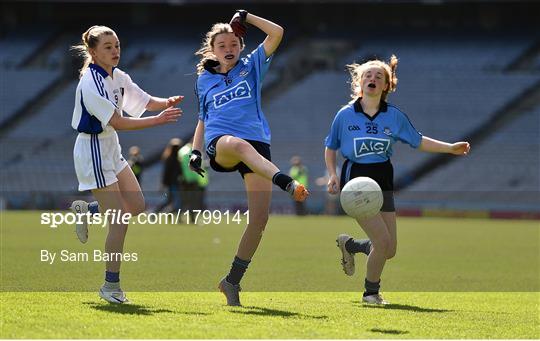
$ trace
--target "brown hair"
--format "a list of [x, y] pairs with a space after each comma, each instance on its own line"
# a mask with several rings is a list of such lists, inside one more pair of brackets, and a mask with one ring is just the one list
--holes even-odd
[[[209, 60], [216, 60], [213, 51], [214, 44], [216, 36], [223, 33], [234, 33], [230, 25], [225, 23], [217, 23], [212, 26], [211, 30], [207, 32], [205, 37], [199, 50], [195, 52], [195, 55], [201, 56], [201, 59], [197, 65], [197, 74], [201, 74], [204, 70], [204, 64]], [[244, 42], [242, 38], [239, 38], [240, 42], [241, 51], [244, 47]]]
[[368, 61], [362, 64], [353, 63], [355, 64], [346, 65], [351, 75], [351, 88], [353, 101], [362, 96], [361, 81], [364, 72], [371, 67], [381, 67], [384, 71], [386, 83], [388, 85], [388, 89], [384, 90], [382, 94], [381, 99], [385, 101], [388, 94], [396, 90], [398, 80], [396, 74], [396, 70], [398, 62], [398, 58], [394, 55], [392, 55], [388, 63], [377, 59]]
[[102, 34], [109, 35], [115, 35], [114, 31], [108, 27], [99, 25], [95, 25], [86, 30], [82, 35], [82, 40], [80, 44], [72, 46], [70, 50], [74, 51], [77, 56], [85, 58], [83, 65], [79, 71], [79, 77], [83, 77], [82, 76], [84, 72], [92, 61], [92, 58], [89, 52], [89, 50], [97, 47], [100, 38]]

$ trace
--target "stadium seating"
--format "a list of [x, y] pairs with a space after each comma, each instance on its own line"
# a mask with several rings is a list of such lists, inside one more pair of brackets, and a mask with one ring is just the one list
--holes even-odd
[[[303, 45], [290, 43], [278, 51], [265, 81], [265, 90], [276, 86], [284, 91], [273, 92], [271, 98], [263, 98], [263, 108], [272, 130], [272, 159], [283, 170], [288, 170], [290, 157], [300, 155], [310, 172], [310, 189], [318, 193], [309, 204], [314, 211], [322, 206], [324, 188], [315, 186], [314, 179], [324, 174], [324, 141], [335, 113], [350, 100], [349, 76], [344, 65], [376, 54], [385, 60], [394, 52], [400, 59], [398, 70], [399, 85], [396, 93], [390, 95], [389, 100], [405, 112], [419, 131], [433, 138], [452, 141], [462, 139], [489, 122], [496, 112], [513, 101], [538, 80], [538, 74], [522, 72], [504, 72], [504, 68], [534, 43], [534, 39], [525, 35], [515, 38], [508, 35], [472, 35], [458, 34], [454, 36], [405, 32], [382, 35], [376, 39], [344, 35], [357, 48], [343, 56], [333, 69], [310, 72], [296, 81], [279, 82], [288, 71], [289, 61], [303, 52]], [[156, 27], [143, 32], [119, 30], [122, 43], [122, 68], [146, 91], [157, 96], [184, 95], [183, 116], [179, 123], [150, 129], [140, 132], [120, 132], [120, 139], [125, 156], [130, 145], [140, 145], [143, 155], [151, 158], [159, 155], [171, 137], [189, 138], [196, 124], [197, 105], [193, 90], [196, 77], [194, 67], [198, 59], [193, 54], [199, 46], [200, 31], [163, 34], [163, 28]], [[1, 178], [6, 190], [21, 191], [46, 191], [51, 188], [61, 191], [74, 192], [77, 185], [71, 154], [75, 134], [70, 126], [75, 78], [63, 90], [21, 123], [2, 135]], [[507, 189], [514, 193], [531, 185], [538, 187], [538, 158], [528, 167], [517, 168], [510, 166], [525, 156], [519, 152], [534, 147], [510, 145], [513, 126], [508, 126], [509, 134], [503, 135], [506, 130], [499, 131], [478, 146], [473, 146], [474, 153], [468, 158], [449, 163], [415, 182], [400, 195], [404, 203], [419, 202], [427, 205], [426, 200], [407, 199], [407, 195], [437, 187], [444, 191]], [[40, 69], [14, 70], [12, 51], [0, 49], [0, 59], [3, 69], [1, 100], [3, 104], [1, 122], [19, 109], [22, 104], [50, 86], [67, 62], [66, 45], [76, 43], [77, 35], [67, 33], [45, 57]], [[243, 194], [231, 203], [230, 191], [243, 192], [244, 187], [240, 177], [232, 174], [217, 176], [211, 171], [209, 202], [214, 206], [243, 203]], [[434, 155], [416, 151], [398, 143], [393, 157], [396, 179], [404, 177]], [[0, 42], [0, 47], [10, 45], [19, 39], [27, 56], [47, 39], [47, 32], [33, 32], [27, 40], [6, 35]], [[160, 185], [161, 163], [156, 162], [144, 171], [142, 186], [156, 200]], [[516, 119], [531, 128], [529, 140], [538, 142], [538, 111]], [[275, 193], [274, 207], [288, 206], [290, 202], [285, 195]], [[457, 171], [471, 175], [455, 182], [447, 181]], [[459, 205], [444, 196], [436, 196], [435, 205], [443, 203]], [[502, 154], [511, 161], [508, 165], [497, 163]], [[23, 81], [11, 84], [5, 81], [16, 77]], [[479, 206], [489, 206], [482, 200], [474, 199]], [[525, 184], [522, 179], [531, 176], [532, 182]], [[246, 51], [252, 51], [254, 44], [246, 46]], [[40, 170], [36, 177], [36, 164]]]
[[19, 110], [36, 97], [41, 92], [50, 86], [60, 75], [59, 71], [39, 70], [1, 70], [2, 76], [0, 79], [0, 101], [1, 105], [0, 116], [0, 125], [4, 123], [14, 115]]
[[[75, 79], [57, 96], [34, 114], [3, 136], [2, 144], [5, 151], [0, 158], [0, 162], [4, 167], [2, 171], [2, 182], [6, 184], [5, 190], [21, 191], [40, 190], [53, 187], [60, 191], [74, 190], [76, 183], [72, 158], [72, 147], [76, 135], [71, 127], [71, 116], [73, 108], [73, 98], [77, 83]], [[141, 40], [139, 44], [133, 44], [136, 55], [148, 47], [160, 52], [160, 57], [152, 65], [151, 70], [138, 70], [131, 72], [125, 68], [134, 81], [150, 94], [163, 97], [179, 94], [187, 96], [183, 104], [184, 116], [178, 124], [158, 127], [146, 130], [144, 134], [137, 132], [122, 132], [120, 139], [125, 152], [132, 145], [139, 145], [144, 153], [159, 154], [171, 137], [187, 137], [194, 129], [196, 122], [196, 101], [193, 95], [194, 76], [192, 63], [187, 63], [197, 46], [193, 41], [179, 42], [180, 48], [173, 48], [163, 40], [150, 46], [146, 45], [148, 41]], [[23, 85], [30, 84], [38, 89], [47, 87], [52, 79], [51, 75], [58, 75], [59, 71], [9, 71], [25, 78], [25, 82], [17, 83]], [[17, 96], [16, 88], [4, 86], [4, 78], [2, 78], [3, 89], [2, 96], [12, 100]], [[40, 184], [25, 180], [35, 174], [35, 164], [41, 165], [43, 171], [39, 178], [33, 179]], [[183, 61], [178, 68], [170, 67], [175, 59]], [[51, 55], [55, 55], [59, 49], [54, 49]], [[22, 89], [27, 94], [29, 89]]]
[[[492, 115], [538, 80], [538, 75], [527, 73], [505, 73], [501, 72], [511, 61], [525, 51], [535, 40], [522, 34], [519, 38], [509, 35], [458, 35], [453, 37], [424, 34], [416, 35], [407, 32], [372, 38], [360, 39], [360, 47], [345, 59], [343, 63], [362, 62], [365, 57], [374, 56], [387, 60], [393, 52], [399, 59], [397, 74], [399, 80], [396, 94], [389, 95], [389, 100], [407, 114], [417, 129], [425, 135], [442, 140], [453, 141], [461, 139], [471, 132], [489, 121]], [[431, 158], [431, 154], [421, 153], [399, 143], [395, 149], [393, 160], [397, 179], [407, 174], [421, 163]]]
[[[485, 209], [487, 207], [508, 210], [536, 210], [540, 202], [538, 194], [540, 190], [539, 174], [540, 160], [540, 110], [536, 109], [522, 114], [514, 119], [477, 146], [473, 146], [471, 154], [463, 158], [458, 158], [447, 166], [437, 170], [420, 179], [407, 189], [407, 191], [398, 197], [406, 205], [418, 205], [442, 208], [442, 204], [465, 209], [473, 207]], [[439, 200], [429, 200], [437, 197]]]
[[5, 70], [8, 69], [14, 69], [18, 67], [42, 46], [46, 40], [52, 36], [54, 32], [54, 28], [50, 25], [47, 27], [39, 27], [29, 26], [10, 31], [0, 41], [0, 68]]

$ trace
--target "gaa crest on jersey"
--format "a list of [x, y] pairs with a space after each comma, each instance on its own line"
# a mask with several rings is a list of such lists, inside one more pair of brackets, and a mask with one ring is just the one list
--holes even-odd
[[386, 127], [384, 127], [383, 133], [388, 136], [392, 136], [392, 130], [391, 132], [390, 128]]
[[233, 87], [213, 95], [214, 104], [215, 110], [222, 107], [233, 101], [247, 98], [251, 98], [251, 89], [247, 81], [245, 80], [239, 83]]
[[360, 138], [354, 138], [354, 143], [355, 157], [360, 158], [368, 155], [379, 154], [384, 154], [389, 149], [390, 145], [390, 140], [386, 139], [365, 137]]
[[240, 71], [239, 75], [240, 77], [244, 77], [248, 75], [249, 74], [249, 70], [248, 69], [244, 69]]

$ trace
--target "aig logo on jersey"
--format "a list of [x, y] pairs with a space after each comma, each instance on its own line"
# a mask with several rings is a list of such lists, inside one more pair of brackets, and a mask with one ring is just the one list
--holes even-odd
[[239, 83], [233, 87], [219, 93], [213, 95], [214, 103], [215, 108], [217, 109], [233, 101], [242, 99], [247, 98], [251, 98], [251, 89], [247, 81], [245, 80]]
[[390, 140], [386, 139], [374, 138], [365, 137], [363, 138], [354, 138], [354, 142], [355, 156], [359, 158], [365, 156], [375, 154], [381, 154], [385, 153], [388, 149], [390, 145]]

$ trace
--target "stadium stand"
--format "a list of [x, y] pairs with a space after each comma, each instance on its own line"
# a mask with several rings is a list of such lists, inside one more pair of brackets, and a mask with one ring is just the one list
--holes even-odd
[[[44, 173], [40, 174], [40, 178], [48, 181], [41, 181], [45, 187], [53, 186], [58, 190], [72, 190], [76, 180], [73, 173], [72, 148], [75, 135], [70, 125], [73, 106], [73, 96], [77, 82], [72, 82], [61, 95], [57, 97], [35, 115], [8, 133], [1, 143], [5, 146], [13, 146], [5, 149], [10, 151], [1, 158], [5, 166], [1, 174], [11, 180], [5, 182], [6, 190], [21, 191], [37, 190], [42, 186], [35, 186], [32, 182], [28, 182], [23, 174], [30, 176], [35, 173], [36, 164], [46, 169], [48, 165], [55, 164], [54, 169], [58, 172]], [[163, 148], [164, 142], [175, 136], [186, 137], [192, 132], [196, 123], [196, 108], [193, 96], [188, 95], [182, 107], [184, 111], [184, 117], [177, 125], [167, 125], [147, 130], [143, 135], [138, 132], [120, 132], [120, 140], [125, 152], [132, 144], [140, 145], [144, 153], [150, 154], [159, 152]], [[181, 82], [183, 74], [176, 74], [167, 72], [160, 76], [156, 77], [156, 72], [149, 74], [145, 72], [132, 72], [131, 77], [151, 94], [166, 96], [176, 94], [188, 94], [192, 92], [192, 80]], [[65, 179], [73, 179], [71, 183]]]
[[445, 167], [439, 169], [420, 179], [407, 189], [407, 191], [398, 197], [406, 205], [421, 205], [425, 207], [439, 207], [443, 205], [452, 207], [485, 209], [486, 207], [510, 210], [536, 210], [540, 202], [538, 194], [540, 190], [539, 172], [540, 162], [540, 110], [538, 109], [524, 113], [498, 131], [494, 132], [488, 139], [473, 149], [471, 154], [465, 158], [459, 158]]
[[[517, 97], [537, 80], [539, 76], [528, 73], [504, 73], [500, 71], [527, 49], [535, 40], [524, 35], [517, 39], [511, 35], [458, 35], [451, 37], [445, 36], [413, 35], [409, 33], [400, 33], [373, 39], [361, 39], [362, 46], [344, 60], [344, 64], [353, 61], [361, 62], [364, 58], [374, 56], [387, 60], [393, 52], [399, 59], [397, 74], [399, 80], [397, 92], [389, 96], [389, 101], [396, 105], [408, 115], [417, 129], [425, 135], [442, 140], [454, 140], [461, 139], [473, 130], [487, 122], [495, 111]], [[421, 153], [399, 143], [395, 149], [393, 160], [396, 167], [396, 178], [404, 176], [418, 164], [430, 158], [431, 154]]]
[[42, 27], [30, 26], [22, 27], [16, 30], [9, 31], [0, 41], [0, 66], [3, 70], [15, 69], [21, 65], [26, 60], [54, 33], [54, 28], [50, 25], [47, 27]]
[[[361, 34], [312, 32], [285, 43], [278, 52], [266, 78], [263, 94], [263, 108], [272, 129], [272, 159], [283, 170], [288, 170], [291, 155], [300, 155], [310, 172], [311, 190], [319, 190], [312, 181], [324, 174], [324, 140], [335, 113], [350, 100], [349, 78], [344, 65], [374, 56], [386, 59], [394, 52], [400, 60], [398, 70], [399, 83], [397, 92], [389, 96], [389, 101], [407, 113], [418, 130], [431, 137], [451, 141], [465, 138], [472, 132], [482, 128], [502, 108], [519, 99], [522, 94], [539, 80], [538, 72], [523, 70], [509, 72], [506, 68], [538, 41], [534, 35], [506, 33], [475, 33], [460, 31], [450, 33], [418, 32], [412, 29], [380, 34], [375, 38]], [[182, 108], [185, 113], [178, 124], [159, 127], [140, 132], [120, 132], [120, 139], [125, 155], [130, 145], [139, 145], [150, 164], [143, 176], [142, 186], [147, 193], [158, 193], [161, 164], [156, 162], [163, 147], [172, 137], [190, 138], [197, 120], [197, 105], [193, 90], [196, 77], [194, 67], [198, 59], [193, 54], [198, 48], [205, 28], [195, 26], [185, 30], [176, 30], [165, 25], [155, 25], [143, 30], [120, 26], [118, 30], [122, 43], [121, 67], [144, 89], [155, 96], [186, 95]], [[428, 205], [431, 201], [413, 196], [437, 187], [444, 195], [434, 194], [434, 205], [460, 205], [459, 191], [508, 191], [517, 205], [527, 209], [528, 201], [520, 201], [520, 193], [531, 186], [538, 190], [538, 157], [520, 168], [511, 166], [523, 159], [527, 150], [538, 153], [539, 136], [538, 111], [532, 111], [516, 118], [516, 123], [498, 131], [474, 148], [470, 157], [446, 164], [420, 179], [408, 179], [409, 186], [399, 195], [404, 204]], [[2, 186], [4, 190], [24, 192], [57, 190], [76, 194], [76, 182], [71, 155], [75, 134], [70, 125], [76, 79], [71, 79], [57, 95], [1, 135], [2, 152], [0, 156]], [[0, 125], [40, 93], [50, 88], [55, 79], [65, 74], [66, 67], [72, 63], [66, 50], [80, 38], [75, 31], [64, 32], [57, 40], [51, 41], [52, 29], [43, 30], [30, 27], [18, 33], [8, 33], [0, 38], [0, 67], [2, 74], [0, 97], [2, 105]], [[243, 194], [231, 201], [230, 192], [243, 193], [243, 183], [238, 175], [213, 176], [212, 172], [208, 192], [229, 194], [210, 196], [210, 205], [235, 204], [243, 202]], [[397, 179], [405, 178], [434, 155], [411, 150], [408, 146], [397, 144], [393, 159]], [[321, 64], [319, 59], [296, 78], [303, 61], [308, 65], [311, 58], [308, 41], [319, 41], [319, 46], [338, 36], [354, 50], [332, 51], [340, 57]], [[43, 53], [42, 59], [30, 67], [19, 67], [22, 62], [47, 43], [51, 45]], [[488, 201], [474, 197], [475, 207], [500, 207], [504, 201]], [[530, 126], [527, 137], [514, 142], [511, 137], [521, 125]], [[322, 206], [324, 194], [319, 192], [309, 203], [314, 212]], [[290, 205], [287, 197], [276, 192], [274, 203], [275, 207]], [[455, 172], [470, 174], [456, 185], [448, 181]], [[246, 47], [246, 53], [256, 47], [252, 44]], [[539, 65], [537, 57], [533, 66], [536, 71]], [[528, 141], [536, 141], [536, 146], [526, 145]], [[455, 192], [454, 197], [449, 197], [446, 192]], [[510, 161], [500, 164], [500, 158]], [[523, 178], [533, 179], [524, 183]]]
[[0, 116], [0, 126], [15, 115], [17, 111], [24, 107], [28, 102], [32, 100], [40, 93], [46, 89], [60, 76], [60, 72], [56, 71], [42, 70], [1, 70], [2, 76], [0, 79], [0, 101], [1, 105]]
[[[73, 96], [78, 81], [73, 80], [58, 95], [32, 115], [13, 128], [2, 135], [2, 146], [3, 152], [0, 160], [3, 166], [2, 181], [5, 190], [16, 191], [34, 191], [45, 190], [52, 187], [59, 191], [72, 191], [76, 182], [72, 162], [72, 147], [75, 135], [70, 125], [71, 115], [73, 108]], [[154, 154], [162, 149], [164, 141], [176, 136], [184, 137], [193, 131], [196, 120], [196, 102], [193, 95], [193, 70], [191, 75], [186, 72], [193, 64], [188, 62], [197, 46], [193, 41], [179, 42], [177, 48], [172, 48], [168, 37], [168, 42], [164, 39], [150, 45], [143, 39], [132, 45], [136, 56], [145, 49], [160, 51], [159, 58], [155, 59], [150, 70], [140, 70], [129, 72], [132, 78], [144, 89], [157, 96], [168, 96], [178, 94], [186, 95], [186, 99], [182, 106], [184, 113], [182, 121], [177, 125], [163, 126], [146, 131], [144, 136], [131, 132], [121, 133], [121, 140], [125, 150], [134, 144], [141, 145], [145, 153]], [[8, 77], [2, 77], [2, 93], [3, 112], [13, 113], [22, 98], [32, 99], [37, 93], [47, 88], [54, 79], [60, 75], [60, 71], [25, 70], [19, 71], [7, 70], [2, 73]], [[57, 45], [47, 56], [44, 68], [58, 67], [64, 63], [59, 57], [66, 58], [68, 45], [75, 44], [76, 40], [67, 44], [67, 39], [65, 46]], [[172, 70], [169, 66], [174, 66], [173, 60], [182, 60], [180, 69]], [[13, 85], [8, 84], [9, 79], [16, 77], [20, 80]], [[41, 168], [40, 177], [35, 177], [36, 164]]]

